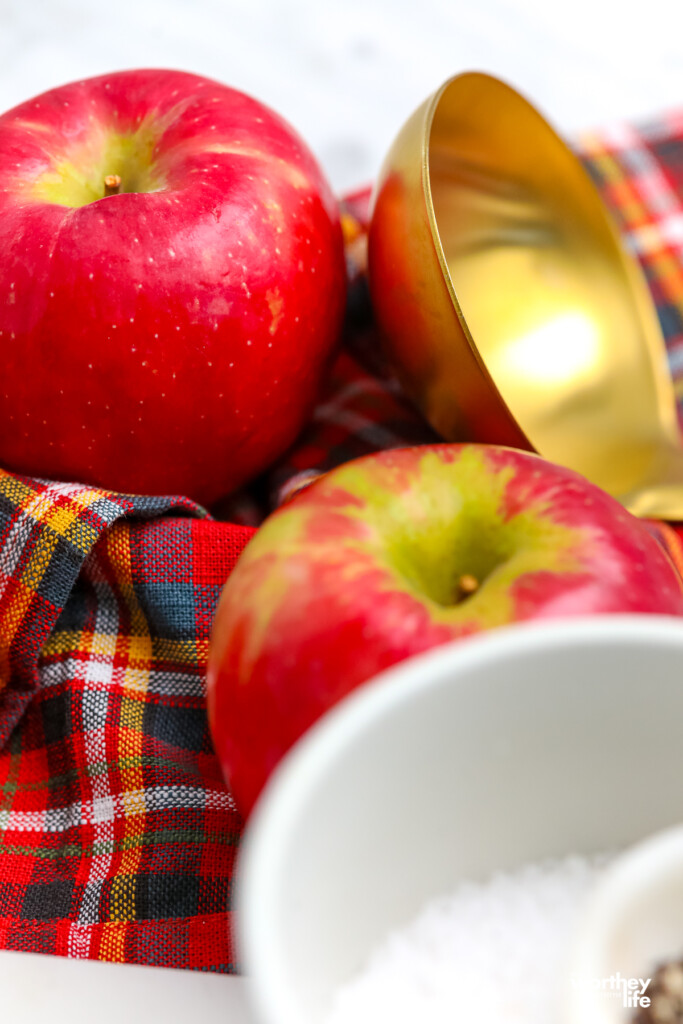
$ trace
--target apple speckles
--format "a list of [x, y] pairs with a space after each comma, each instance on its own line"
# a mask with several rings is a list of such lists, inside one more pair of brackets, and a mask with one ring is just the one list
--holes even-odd
[[250, 339], [248, 339], [246, 343], [248, 347], [252, 345], [252, 340]]
[[129, 323], [134, 323], [134, 317], [130, 317]]
[[93, 280], [94, 279], [94, 275], [91, 271], [91, 273], [89, 273], [89, 280]]
[[149, 263], [154, 263], [154, 257], [151, 256], [147, 258]]
[[168, 248], [168, 253], [171, 258], [175, 258], [175, 252], [172, 248]]
[[49, 294], [50, 294], [50, 298], [54, 298], [55, 294], [52, 290]]
[[158, 339], [159, 338], [159, 334], [157, 333], [155, 333], [154, 336], [155, 339]]

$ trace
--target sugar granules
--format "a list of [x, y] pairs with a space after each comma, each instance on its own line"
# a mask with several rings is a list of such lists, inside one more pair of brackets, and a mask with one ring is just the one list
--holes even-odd
[[554, 1024], [561, 1019], [563, 987], [569, 983], [569, 949], [574, 927], [583, 899], [611, 858], [607, 853], [589, 858], [577, 855], [527, 865], [508, 873], [498, 873], [485, 883], [464, 882], [453, 893], [429, 903], [412, 923], [389, 936], [370, 958], [364, 971], [339, 989], [326, 1024], [375, 1024], [386, 1021], [395, 1024], [519, 1024]]

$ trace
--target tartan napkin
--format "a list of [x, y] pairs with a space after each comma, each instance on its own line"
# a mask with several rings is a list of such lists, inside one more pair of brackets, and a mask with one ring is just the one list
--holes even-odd
[[[346, 198], [344, 220], [351, 287], [346, 335], [310, 422], [293, 449], [253, 486], [224, 502], [211, 516], [183, 497], [142, 498], [118, 495], [79, 485], [30, 480], [0, 472], [0, 948], [224, 972], [236, 969], [229, 933], [233, 868], [242, 825], [213, 754], [205, 715], [204, 682], [210, 625], [220, 590], [246, 541], [271, 508], [318, 472], [378, 449], [436, 439], [378, 356], [363, 271], [367, 192]], [[579, 140], [586, 164], [621, 226], [628, 244], [641, 259], [659, 310], [679, 399], [683, 396], [683, 112], [636, 129], [623, 124]], [[651, 525], [683, 574], [683, 551], [678, 531], [661, 523]]]

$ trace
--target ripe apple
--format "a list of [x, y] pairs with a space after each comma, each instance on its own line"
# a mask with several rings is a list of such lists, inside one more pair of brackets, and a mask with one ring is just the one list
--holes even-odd
[[336, 203], [318, 166], [298, 135], [277, 115], [253, 99], [213, 81], [177, 71], [139, 69], [76, 82], [37, 97], [0, 116], [0, 466], [39, 476], [87, 481], [118, 490], [142, 493], [183, 492], [208, 505], [263, 469], [294, 440], [312, 404], [322, 368], [341, 326], [346, 286], [342, 239]]
[[361, 458], [325, 475], [270, 517], [246, 547], [221, 596], [213, 629], [208, 676], [209, 719], [218, 756], [241, 811], [248, 814], [270, 772], [289, 747], [324, 712], [360, 684], [394, 663], [447, 641], [520, 620], [612, 612], [683, 613], [683, 589], [672, 563], [646, 528], [612, 498], [574, 472], [522, 451], [495, 447], [445, 444], [389, 451]]

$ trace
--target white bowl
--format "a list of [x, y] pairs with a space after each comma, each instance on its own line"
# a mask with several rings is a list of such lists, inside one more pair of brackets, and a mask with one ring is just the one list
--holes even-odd
[[[659, 965], [681, 960], [683, 953], [683, 826], [663, 831], [641, 842], [618, 857], [601, 878], [588, 898], [575, 933], [566, 998], [566, 1024], [626, 1024], [633, 1015], [633, 1009], [625, 1009], [621, 998], [611, 998], [591, 985], [594, 980], [615, 977], [648, 980]], [[648, 986], [644, 993], [649, 997], [652, 993]]]
[[350, 697], [320, 721], [282, 762], [253, 814], [240, 852], [236, 898], [238, 951], [251, 986], [252, 1007], [258, 1024], [321, 1024], [336, 988], [361, 967], [368, 953], [390, 930], [410, 920], [430, 897], [453, 889], [459, 882], [547, 857], [617, 849], [683, 820], [683, 622], [650, 616], [618, 616], [514, 627], [439, 648], [386, 672]]

